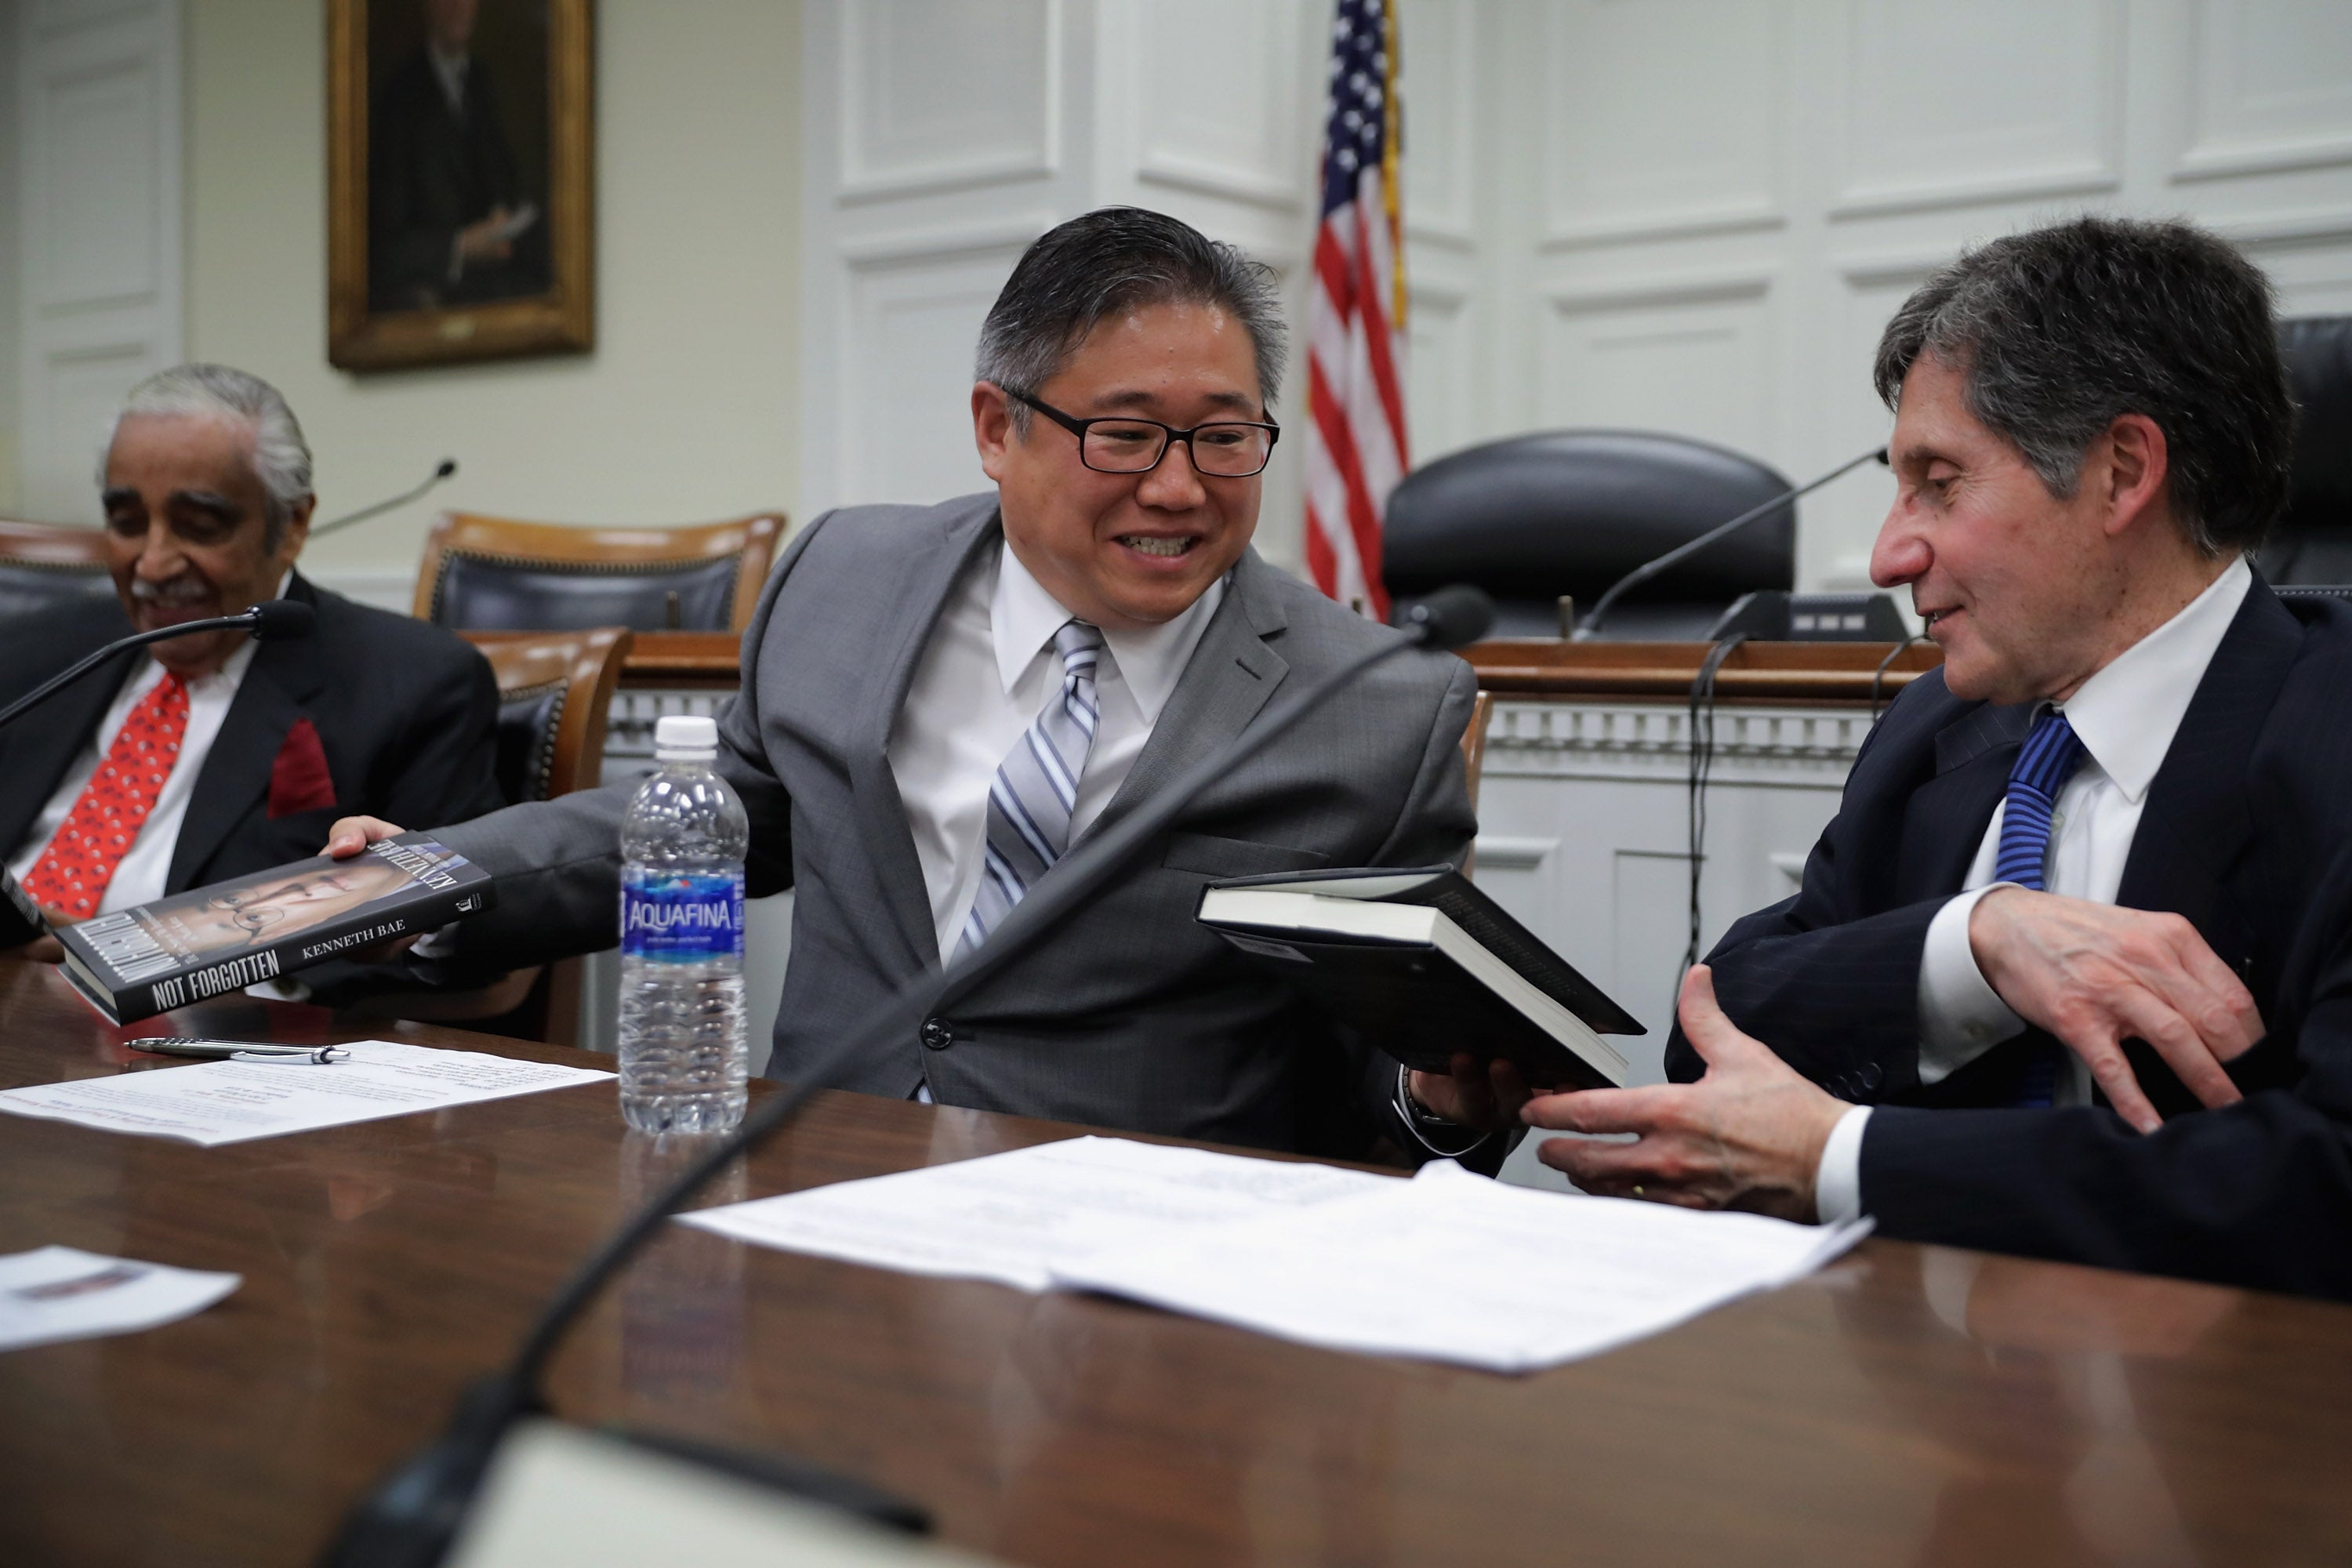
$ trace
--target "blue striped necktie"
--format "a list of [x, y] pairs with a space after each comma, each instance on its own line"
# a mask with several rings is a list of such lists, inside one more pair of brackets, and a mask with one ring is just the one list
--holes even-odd
[[[2036, 721], [2011, 773], [1995, 865], [1995, 879], [2039, 891], [2046, 889], [2046, 867], [2056, 798], [2087, 753], [2062, 710], [2046, 709]], [[2039, 1044], [2024, 1068], [2017, 1104], [2046, 1107], [2053, 1102], [2061, 1048], [2046, 1041]]]
[[1064, 666], [1060, 687], [995, 772], [988, 801], [982, 871], [977, 895], [958, 942], [957, 959], [974, 949], [1067, 849], [1073, 808], [1097, 725], [1099, 709], [1096, 676], [1105, 639], [1097, 627], [1074, 619], [1056, 631], [1052, 643]]

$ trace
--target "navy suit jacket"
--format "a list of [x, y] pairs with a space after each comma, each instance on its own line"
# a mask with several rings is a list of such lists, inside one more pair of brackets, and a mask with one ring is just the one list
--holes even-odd
[[[2206, 1112], [2147, 1046], [2127, 1044], [2137, 1078], [2168, 1121], [2158, 1134], [2140, 1138], [2107, 1109], [2008, 1110], [2028, 1046], [2049, 1037], [2029, 1030], [1931, 1088], [1919, 1083], [1917, 980], [1927, 925], [1965, 879], [2030, 723], [2031, 705], [1996, 706], [1953, 698], [1937, 671], [1912, 683], [1865, 744], [1794, 898], [1737, 922], [1707, 959], [1730, 1018], [1840, 1098], [1885, 1107], [1870, 1121], [1862, 1154], [1863, 1199], [1886, 1235], [2352, 1298], [2352, 1001], [2335, 998], [2352, 956], [2332, 934], [2351, 920], [2352, 741], [2352, 608], [2333, 601], [2286, 606], [2257, 578], [2200, 684], [2147, 799], [2116, 902], [2183, 915], [2248, 985], [2271, 1032], [2231, 1069], [2247, 1100]], [[1677, 1030], [1667, 1047], [1668, 1076], [1686, 1082], [1704, 1067]]]

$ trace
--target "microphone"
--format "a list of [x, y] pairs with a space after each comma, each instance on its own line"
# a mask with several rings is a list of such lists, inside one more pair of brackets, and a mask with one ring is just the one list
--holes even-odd
[[[602, 1244], [551, 1299], [505, 1369], [471, 1385], [440, 1439], [397, 1468], [350, 1512], [323, 1561], [333, 1568], [430, 1568], [443, 1560], [506, 1430], [520, 1417], [547, 1412], [542, 1376], [569, 1326], [585, 1311], [607, 1280], [716, 1173], [782, 1130], [851, 1059], [900, 1038], [1029, 952], [1072, 916], [1194, 801], [1371, 668], [1410, 649], [1441, 650], [1476, 637], [1492, 620], [1492, 604], [1475, 587], [1455, 586], [1428, 596], [1429, 614], [1265, 713], [1227, 745], [1161, 789], [1143, 806], [1082, 843], [1005, 916], [987, 941], [938, 974], [921, 974], [898, 990], [863, 1030], [838, 1036], [793, 1082], [752, 1107], [745, 1118]], [[782, 1479], [797, 1491], [904, 1527], [921, 1514], [858, 1483], [793, 1466]]]
[[1609, 611], [1627, 591], [1655, 577], [1730, 534], [1874, 459], [1884, 466], [1889, 459], [1888, 448], [1880, 447], [1853, 458], [1812, 480], [1777, 496], [1639, 566], [1611, 585], [1597, 601], [1591, 613], [1574, 631], [1571, 641], [1589, 640], [1597, 633]]
[[1447, 651], [1479, 640], [1492, 626], [1496, 610], [1492, 601], [1482, 590], [1461, 584], [1444, 587], [1402, 609], [1393, 620], [1399, 628], [1420, 633], [1423, 647]]
[[310, 529], [308, 537], [313, 540], [416, 500], [457, 471], [457, 462], [453, 458], [444, 458], [425, 480], [405, 492], [366, 507]]
[[117, 654], [150, 644], [208, 631], [234, 628], [247, 629], [257, 640], [269, 641], [307, 637], [315, 629], [316, 614], [312, 606], [296, 600], [276, 599], [253, 605], [238, 614], [194, 621], [132, 635], [105, 645], [0, 711], [1, 728]]
[[315, 630], [317, 616], [314, 607], [299, 601], [280, 598], [252, 605], [241, 617], [228, 617], [233, 620], [250, 618], [252, 637], [260, 642], [298, 639], [311, 635]]

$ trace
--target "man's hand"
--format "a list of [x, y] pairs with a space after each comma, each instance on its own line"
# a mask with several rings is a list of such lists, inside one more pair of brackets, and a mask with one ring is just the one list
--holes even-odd
[[1969, 931], [1972, 952], [1987, 982], [2018, 1016], [2053, 1035], [2084, 1061], [2116, 1111], [2142, 1133], [2162, 1123], [2131, 1071], [2120, 1042], [2133, 1037], [2147, 1041], [2204, 1106], [2216, 1108], [2242, 1098], [2222, 1067], [2263, 1038], [2266, 1028], [2251, 994], [2186, 919], [2175, 914], [2137, 910], [2015, 888], [1999, 888], [1981, 898], [1970, 912]]
[[[404, 829], [377, 818], [362, 816], [338, 819], [331, 826], [322, 853], [335, 858], [347, 858], [362, 852], [368, 845], [400, 835]], [[423, 933], [414, 933], [367, 945], [342, 955], [361, 963], [385, 963], [406, 952], [420, 941]], [[489, 1016], [495, 1014], [484, 1013], [473, 1016]]]
[[58, 963], [63, 961], [64, 952], [61, 942], [55, 935], [45, 934], [16, 947], [0, 951], [0, 960]]
[[368, 845], [397, 836], [406, 830], [374, 817], [362, 816], [341, 818], [331, 826], [322, 854], [336, 858], [347, 858], [362, 852]]
[[1641, 1197], [1690, 1207], [1738, 1209], [1808, 1223], [1815, 1218], [1815, 1184], [1821, 1157], [1832, 1130], [1849, 1108], [1798, 1074], [1764, 1045], [1734, 1026], [1717, 1004], [1707, 966], [1696, 964], [1685, 976], [1677, 1010], [1686, 1037], [1708, 1068], [1697, 1083], [1567, 1093], [1530, 1100], [1524, 1119], [1534, 1127], [1593, 1134], [1636, 1133], [1632, 1144], [1554, 1139], [1539, 1146], [1538, 1157], [1591, 1194]]
[[1469, 1052], [1454, 1053], [1449, 1075], [1414, 1071], [1410, 1074], [1408, 1090], [1414, 1101], [1431, 1113], [1470, 1129], [1485, 1131], [1517, 1127], [1531, 1094], [1514, 1063], [1501, 1058], [1484, 1063]]

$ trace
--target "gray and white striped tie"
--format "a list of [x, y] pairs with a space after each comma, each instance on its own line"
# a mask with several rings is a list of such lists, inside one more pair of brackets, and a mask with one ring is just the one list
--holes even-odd
[[1099, 710], [1096, 675], [1104, 639], [1098, 627], [1073, 619], [1055, 632], [1052, 645], [1063, 660], [1064, 677], [1059, 689], [1001, 763], [992, 783], [987, 810], [984, 862], [976, 900], [963, 928], [954, 956], [960, 958], [976, 947], [1068, 848], [1072, 811], [1097, 729]]

